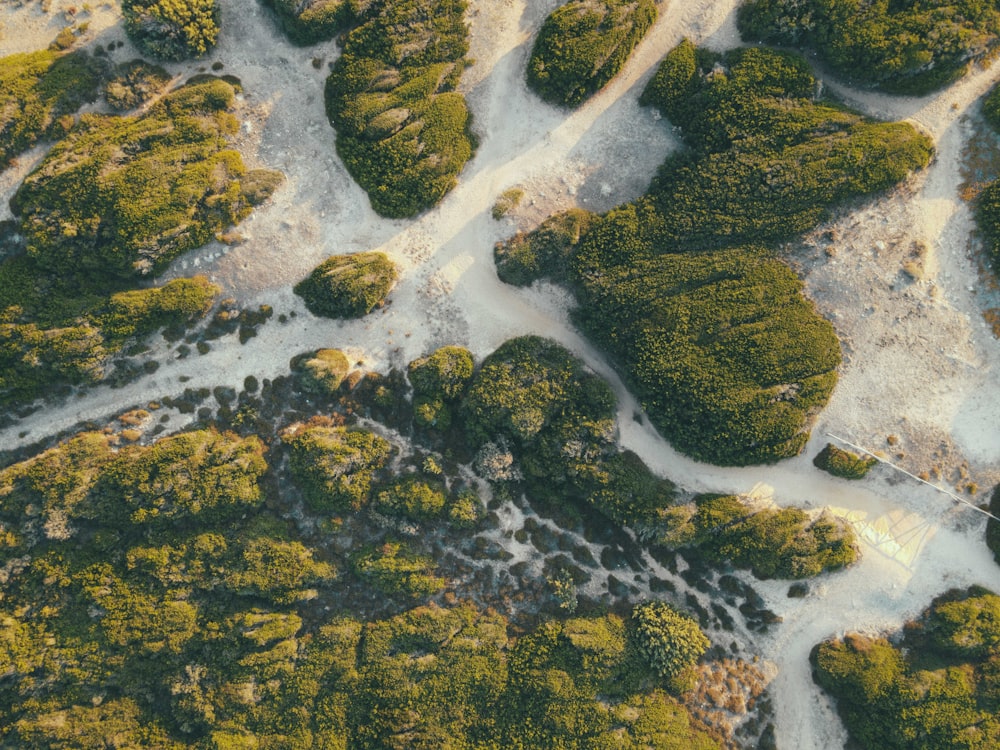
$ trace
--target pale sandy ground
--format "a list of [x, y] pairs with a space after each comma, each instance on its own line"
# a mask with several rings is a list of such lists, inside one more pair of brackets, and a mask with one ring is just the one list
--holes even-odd
[[[470, 0], [471, 56], [477, 61], [462, 80], [482, 144], [454, 190], [437, 208], [411, 222], [378, 219], [335, 155], [321, 95], [326, 66], [338, 54], [333, 42], [305, 49], [288, 46], [255, 2], [222, 0], [224, 30], [218, 48], [206, 62], [171, 68], [180, 78], [217, 60], [245, 83], [239, 144], [249, 162], [283, 169], [289, 178], [270, 203], [239, 228], [248, 240], [238, 247], [210, 246], [179, 261], [168, 276], [204, 272], [244, 304], [270, 303], [277, 313], [298, 313], [284, 325], [273, 321], [243, 347], [230, 336], [204, 357], [167, 358], [155, 374], [120, 390], [98, 388], [0, 432], [0, 450], [30, 443], [76, 424], [189, 387], [242, 384], [244, 376], [273, 377], [286, 372], [289, 358], [304, 350], [337, 345], [373, 369], [399, 366], [441, 344], [462, 343], [482, 357], [511, 335], [536, 332], [560, 340], [611, 381], [620, 397], [621, 442], [687, 489], [749, 493], [808, 508], [831, 507], [854, 522], [865, 543], [864, 560], [847, 572], [823, 577], [805, 600], [788, 599], [780, 582], [760, 585], [783, 624], [751, 646], [780, 669], [774, 686], [780, 748], [825, 750], [842, 746], [846, 735], [830, 704], [810, 679], [807, 653], [818, 640], [849, 630], [882, 631], [897, 628], [946, 588], [977, 583], [1000, 589], [1000, 574], [983, 543], [983, 518], [934, 491], [879, 468], [864, 482], [851, 484], [816, 471], [809, 461], [833, 432], [894, 457], [914, 474], [937, 466], [947, 487], [977, 481], [982, 495], [997, 479], [1000, 462], [1000, 346], [984, 324], [981, 312], [1000, 303], [978, 278], [968, 207], [958, 199], [960, 160], [979, 98], [1000, 75], [1000, 66], [976, 72], [943, 93], [920, 99], [892, 98], [825, 83], [840, 96], [875, 117], [911, 120], [934, 137], [938, 152], [930, 168], [893, 193], [847, 213], [786, 250], [811, 295], [837, 328], [846, 352], [840, 382], [805, 454], [770, 468], [722, 469], [698, 464], [676, 454], [649, 426], [609, 365], [567, 322], [568, 295], [546, 284], [518, 291], [497, 281], [491, 255], [493, 243], [570, 205], [603, 210], [642, 193], [663, 157], [680, 143], [667, 124], [636, 104], [638, 95], [659, 60], [683, 35], [720, 50], [739, 44], [733, 21], [734, 0], [673, 0], [617, 80], [573, 114], [545, 105], [524, 89], [523, 72], [533, 34], [557, 0]], [[312, 318], [289, 289], [326, 255], [381, 248], [399, 262], [404, 274], [386, 309], [361, 321], [345, 323]], [[32, 7], [1, 6], [0, 53], [38, 49], [65, 24], [54, 12], [70, 4], [55, 0], [49, 17]], [[496, 223], [488, 214], [496, 195], [514, 184], [526, 189], [526, 200], [513, 216]], [[124, 37], [109, 6], [95, 8], [88, 37], [103, 43]], [[6, 200], [41, 151], [37, 150], [0, 177], [0, 219], [9, 217]], [[915, 239], [927, 244], [926, 275], [909, 283], [900, 272]], [[128, 44], [114, 59], [132, 58]]]

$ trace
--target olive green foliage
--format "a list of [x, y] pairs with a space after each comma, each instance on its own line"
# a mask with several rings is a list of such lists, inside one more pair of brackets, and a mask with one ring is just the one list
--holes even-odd
[[303, 298], [308, 308], [314, 315], [335, 318], [357, 318], [362, 317], [383, 304], [398, 277], [397, 267], [383, 252], [364, 252], [351, 255], [332, 256], [315, 268], [308, 277], [294, 287], [294, 292]]
[[[337, 748], [586, 748], [605, 747], [709, 750], [718, 746], [675, 700], [656, 688], [627, 624], [614, 615], [547, 623], [514, 641], [502, 616], [464, 604], [447, 610], [431, 605], [366, 624], [306, 603], [332, 582], [335, 571], [258, 503], [244, 503], [246, 489], [261, 493], [260, 441], [199, 431], [115, 453], [111, 435], [91, 432], [0, 472], [0, 516], [5, 560], [24, 557], [25, 564], [9, 565], [0, 612], [0, 725], [5, 747], [102, 746]], [[351, 563], [361, 578], [390, 596], [422, 596], [441, 588], [431, 563], [394, 541], [357, 555]], [[180, 500], [186, 488], [204, 485], [235, 500], [224, 515], [216, 504]], [[156, 507], [161, 514], [128, 512]]]
[[673, 686], [682, 686], [691, 679], [685, 676], [711, 644], [695, 620], [661, 601], [647, 601], [637, 606], [632, 614], [635, 621], [636, 637], [639, 650], [659, 676]]
[[264, 0], [264, 3], [273, 9], [279, 24], [290, 40], [301, 45], [309, 45], [331, 39], [348, 25], [353, 18], [354, 0]]
[[175, 61], [204, 56], [215, 46], [219, 31], [219, 10], [215, 0], [122, 0], [122, 11], [125, 21], [125, 29], [131, 39], [143, 53], [155, 58]]
[[462, 347], [445, 346], [427, 356], [413, 361], [408, 365], [408, 376], [414, 390], [414, 420], [417, 425], [442, 431], [447, 430], [452, 421], [452, 414], [457, 401], [461, 397], [472, 377], [474, 369], [474, 361], [470, 352]]
[[817, 85], [803, 57], [760, 48], [735, 49], [721, 56], [697, 50], [686, 40], [667, 55], [639, 101], [657, 108], [681, 129], [688, 148], [665, 162], [651, 190], [656, 213], [648, 229], [667, 251], [701, 249], [742, 243], [779, 241], [806, 230], [827, 217], [832, 207], [854, 197], [881, 192], [930, 162], [932, 141], [907, 123], [878, 123], [835, 105], [814, 100]]
[[840, 449], [831, 443], [827, 444], [813, 460], [815, 466], [836, 476], [849, 479], [861, 479], [879, 462], [874, 456], [866, 456], [862, 457], [849, 451]]
[[509, 240], [497, 244], [494, 249], [494, 257], [499, 278], [506, 283], [518, 286], [526, 286], [541, 278], [549, 278], [555, 281], [570, 281], [566, 274], [575, 246], [597, 217], [588, 211], [574, 208], [546, 219], [537, 229], [527, 234], [519, 232]]
[[[988, 546], [993, 552], [996, 561], [1000, 566], [1000, 522], [991, 518], [987, 520], [986, 537], [986, 541]], [[989, 509], [993, 516], [1000, 517], [1000, 484], [994, 490], [992, 494]]]
[[312, 510], [343, 512], [359, 510], [369, 502], [374, 475], [387, 464], [390, 453], [390, 445], [386, 440], [366, 430], [337, 427], [294, 425], [283, 433], [283, 439], [289, 447], [292, 475], [302, 491], [304, 499]]
[[337, 132], [337, 150], [351, 174], [367, 192], [373, 208], [383, 216], [398, 218], [411, 217], [436, 204], [455, 185], [457, 176], [474, 150], [468, 110], [463, 96], [454, 90], [466, 64], [467, 40], [464, 0], [404, 0], [375, 6], [370, 18], [348, 34], [326, 86], [326, 110]]
[[994, 3], [983, 0], [910, 0], [906, 2], [879, 0], [749, 0], [739, 9], [738, 26], [744, 38], [779, 45], [814, 49], [838, 74], [892, 93], [925, 94], [949, 84], [964, 74], [970, 62], [983, 60], [996, 48], [1000, 31], [1000, 13]]
[[343, 690], [342, 674], [355, 669], [360, 624], [333, 619], [305, 628], [301, 605], [333, 580], [336, 571], [262, 508], [263, 446], [258, 439], [201, 431], [167, 437], [148, 447], [133, 446], [114, 451], [112, 435], [84, 433], [46, 452], [0, 471], [0, 516], [5, 538], [0, 550], [7, 574], [0, 612], [0, 741], [6, 747], [227, 747], [221, 738], [257, 737], [275, 746], [307, 748], [329, 731], [335, 739], [343, 733], [325, 725], [331, 713], [321, 705], [324, 688]]
[[[236, 131], [236, 120], [227, 111], [234, 99], [233, 86], [219, 79], [211, 79], [174, 90], [139, 117], [109, 117], [86, 114], [66, 139], [55, 146], [37, 168], [27, 176], [10, 203], [27, 241], [28, 253], [42, 269], [59, 273], [71, 268], [82, 274], [128, 277], [161, 271], [175, 256], [211, 241], [216, 233], [242, 220], [261, 199], [258, 170], [247, 171], [238, 152], [226, 148], [226, 137]], [[244, 180], [254, 189], [245, 189]]]
[[535, 41], [527, 69], [527, 84], [546, 101], [570, 107], [576, 107], [599, 90], [618, 73], [635, 47], [656, 20], [657, 11], [654, 0], [571, 0], [547, 16]]
[[356, 557], [353, 564], [356, 574], [383, 594], [415, 599], [421, 599], [437, 593], [443, 589], [445, 584], [443, 579], [433, 574], [435, 566], [430, 558], [415, 554], [402, 542], [387, 542], [376, 549], [365, 551]]
[[204, 315], [221, 289], [203, 277], [172, 280], [163, 286], [104, 294], [80, 294], [80, 290], [39, 273], [33, 263], [22, 257], [0, 264], [0, 403], [29, 401], [61, 384], [77, 385], [98, 382], [105, 376], [108, 362], [127, 342], [165, 327], [180, 326]]
[[171, 81], [171, 76], [160, 66], [152, 65], [141, 59], [137, 59], [116, 66], [113, 77], [105, 83], [103, 91], [105, 100], [114, 109], [121, 111], [130, 110], [148, 102], [163, 91]]
[[483, 361], [462, 403], [465, 428], [472, 444], [481, 448], [476, 466], [485, 477], [502, 481], [519, 475], [511, 470], [515, 464], [533, 495], [541, 500], [583, 500], [621, 524], [633, 524], [659, 517], [660, 511], [674, 500], [674, 486], [667, 480], [656, 478], [635, 454], [619, 452], [614, 441], [615, 399], [606, 382], [584, 369], [582, 363], [557, 343], [533, 335], [509, 340]]
[[67, 122], [66, 117], [77, 110], [83, 103], [95, 101], [103, 73], [101, 61], [81, 51], [67, 52], [45, 50], [31, 53], [20, 53], [0, 58], [0, 170], [5, 169], [16, 155], [29, 148], [42, 138], [61, 136], [72, 124], [72, 117]]
[[494, 204], [491, 213], [493, 219], [498, 220], [505, 216], [519, 205], [524, 196], [524, 190], [518, 187], [513, 187], [504, 191], [498, 198]]
[[1000, 737], [1000, 597], [975, 586], [967, 591], [953, 591], [935, 600], [916, 622], [908, 624], [902, 642], [897, 646], [883, 639], [850, 634], [843, 639], [823, 642], [812, 652], [815, 679], [837, 700], [838, 708], [853, 739], [862, 747], [889, 750], [918, 747], [983, 749], [997, 747]]
[[336, 349], [319, 349], [310, 356], [306, 356], [295, 362], [294, 369], [299, 373], [301, 385], [305, 391], [331, 396], [337, 392], [350, 369], [350, 363], [343, 351]]
[[447, 493], [443, 483], [437, 480], [429, 480], [414, 476], [397, 478], [376, 494], [374, 502], [375, 508], [381, 513], [418, 522], [429, 521], [439, 518], [444, 514], [448, 499]]
[[656, 427], [680, 450], [702, 461], [736, 465], [774, 461], [798, 453], [808, 440], [808, 428], [834, 388], [841, 351], [832, 328], [803, 297], [796, 274], [754, 243], [786, 240], [829, 215], [830, 206], [889, 187], [929, 161], [932, 143], [907, 124], [880, 124], [812, 99], [816, 84], [803, 58], [761, 49], [737, 49], [722, 57], [697, 50], [685, 40], [665, 58], [640, 100], [657, 107], [682, 129], [688, 148], [666, 162], [647, 195], [602, 217], [591, 217], [578, 234], [575, 216], [549, 220], [535, 239], [516, 238], [496, 252], [502, 278], [524, 284], [559, 267], [562, 257], [579, 302], [576, 321], [618, 360]]
[[738, 568], [750, 569], [758, 578], [798, 579], [815, 576], [822, 572], [839, 569], [856, 562], [859, 552], [852, 526], [826, 514], [813, 518], [797, 508], [775, 508], [753, 509], [734, 496], [705, 495], [688, 506], [676, 506], [662, 516], [659, 522], [648, 527], [647, 536], [667, 547], [694, 547], [706, 558], [718, 564], [730, 564]]

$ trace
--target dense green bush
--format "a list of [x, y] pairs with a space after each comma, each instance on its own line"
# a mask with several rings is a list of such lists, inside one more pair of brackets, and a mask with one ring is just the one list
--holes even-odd
[[[1000, 275], [1000, 180], [996, 179], [987, 183], [976, 197], [974, 205], [974, 216], [985, 247], [987, 259], [996, 275]], [[990, 92], [983, 102], [983, 114], [994, 130], [1000, 132], [1000, 86], [995, 86]]]
[[369, 431], [339, 427], [293, 425], [283, 433], [283, 440], [289, 445], [291, 470], [306, 502], [313, 510], [343, 512], [360, 510], [369, 500], [374, 476], [387, 464], [391, 447], [387, 441]]
[[874, 456], [866, 456], [862, 457], [849, 451], [840, 449], [831, 443], [827, 444], [814, 458], [812, 462], [815, 466], [836, 476], [849, 479], [862, 479], [878, 462]]
[[997, 712], [1000, 682], [1000, 597], [976, 586], [968, 591], [951, 591], [935, 600], [916, 622], [908, 623], [901, 643], [894, 645], [887, 641], [849, 633], [843, 640], [829, 640], [818, 645], [811, 655], [816, 681], [834, 696], [851, 736], [861, 747], [882, 750], [901, 750], [915, 747], [989, 749], [1000, 743], [1000, 716]]
[[527, 84], [547, 101], [574, 108], [595, 93], [614, 77], [623, 66], [634, 48], [656, 20], [657, 12], [654, 0], [570, 0], [547, 17], [535, 41], [527, 69]]
[[207, 243], [219, 232], [243, 219], [270, 191], [260, 191], [261, 177], [278, 175], [269, 170], [246, 170], [238, 152], [225, 148], [226, 138], [236, 130], [236, 120], [226, 111], [234, 100], [233, 86], [219, 79], [211, 79], [175, 90], [139, 117], [108, 117], [86, 114], [65, 140], [56, 145], [37, 168], [27, 176], [10, 203], [27, 241], [28, 253], [41, 268], [57, 273], [69, 272], [127, 277], [158, 272], [177, 255]]
[[326, 85], [326, 110], [337, 132], [337, 150], [349, 171], [367, 193], [374, 209], [383, 216], [398, 218], [411, 217], [436, 204], [452, 187], [474, 148], [468, 112], [463, 96], [454, 90], [466, 64], [467, 32], [464, 22], [464, 0], [405, 0], [376, 6], [369, 19], [348, 34]]
[[294, 292], [303, 298], [308, 308], [314, 315], [336, 318], [357, 318], [362, 317], [383, 304], [398, 277], [397, 267], [383, 252], [364, 252], [351, 255], [332, 256], [315, 268], [308, 277], [294, 287]]
[[767, 463], [798, 453], [807, 442], [809, 425], [827, 401], [835, 383], [841, 352], [832, 328], [803, 297], [796, 274], [754, 243], [784, 241], [828, 216], [832, 206], [886, 189], [930, 161], [931, 141], [909, 125], [875, 123], [835, 105], [815, 101], [816, 82], [802, 57], [760, 49], [736, 49], [723, 56], [701, 51], [685, 40], [667, 55], [642, 95], [641, 102], [658, 107], [682, 132], [688, 148], [664, 163], [647, 196], [580, 225], [574, 215], [549, 220], [534, 237], [517, 237], [496, 251], [501, 276], [521, 285], [545, 274], [559, 281], [561, 258], [579, 302], [575, 321], [618, 360], [654, 424], [680, 450], [700, 460], [721, 464]]
[[408, 376], [414, 390], [414, 421], [419, 426], [445, 431], [451, 426], [453, 408], [473, 376], [474, 361], [470, 352], [462, 347], [445, 346], [427, 356], [413, 361], [408, 365]]
[[381, 513], [418, 522], [436, 520], [444, 514], [448, 500], [446, 490], [442, 482], [435, 480], [429, 480], [413, 476], [399, 477], [377, 493], [374, 499], [374, 507]]
[[154, 58], [176, 61], [203, 56], [214, 47], [219, 33], [219, 10], [215, 0], [122, 0], [122, 11], [125, 21], [125, 29], [131, 39], [142, 52]]
[[355, 0], [264, 0], [265, 4], [273, 9], [279, 24], [290, 39], [297, 44], [308, 45], [331, 39], [337, 34], [352, 20], [356, 4]]
[[38, 271], [30, 260], [22, 257], [0, 264], [0, 403], [29, 401], [59, 386], [95, 383], [104, 378], [110, 358], [133, 338], [147, 335], [162, 328], [186, 324], [206, 313], [221, 289], [202, 277], [173, 280], [161, 287], [118, 292], [110, 295], [88, 294], [81, 288], [55, 280]]
[[44, 50], [31, 53], [20, 53], [0, 58], [0, 170], [7, 168], [15, 156], [33, 145], [41, 138], [63, 135], [74, 120], [64, 118], [74, 112], [84, 103], [95, 101], [103, 75], [104, 62], [81, 51], [67, 52]]
[[443, 589], [445, 584], [445, 580], [433, 574], [436, 566], [430, 558], [415, 554], [403, 543], [387, 542], [375, 549], [365, 551], [354, 558], [354, 571], [364, 580], [386, 595], [415, 599], [421, 599], [437, 593]]
[[103, 90], [104, 98], [113, 109], [123, 111], [134, 109], [148, 102], [165, 89], [171, 80], [170, 74], [160, 66], [152, 65], [141, 59], [137, 59], [117, 65], [112, 77], [105, 84]]
[[845, 77], [894, 93], [925, 94], [945, 86], [963, 75], [970, 62], [984, 60], [996, 48], [1000, 31], [1000, 13], [994, 3], [981, 0], [911, 0], [904, 2], [841, 0], [748, 0], [739, 10], [738, 25], [744, 38], [780, 45], [815, 49], [834, 70]]
[[293, 362], [293, 370], [299, 373], [301, 385], [303, 389], [310, 392], [330, 396], [335, 394], [350, 371], [350, 363], [346, 355], [340, 349], [320, 349], [311, 354], [296, 358]]
[[690, 674], [686, 675], [711, 644], [694, 619], [681, 613], [663, 601], [648, 601], [636, 606], [633, 612], [637, 643], [640, 652], [660, 677], [673, 687], [682, 689], [692, 681]]
[[535, 230], [528, 234], [518, 233], [509, 240], [497, 244], [494, 249], [494, 256], [498, 277], [506, 283], [518, 286], [526, 286], [541, 278], [564, 282], [569, 281], [567, 272], [574, 248], [592, 224], [597, 215], [581, 209], [571, 209], [547, 219]]

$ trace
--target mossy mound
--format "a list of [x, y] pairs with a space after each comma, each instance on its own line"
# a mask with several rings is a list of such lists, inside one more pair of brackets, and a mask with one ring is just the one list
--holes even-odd
[[341, 31], [353, 20], [357, 4], [356, 0], [263, 0], [264, 4], [273, 10], [280, 26], [290, 40], [299, 45], [309, 45], [334, 38]]
[[321, 349], [312, 354], [293, 360], [293, 369], [299, 373], [303, 389], [328, 396], [335, 394], [350, 371], [350, 362], [344, 353], [337, 349]]
[[815, 466], [835, 476], [848, 479], [860, 479], [866, 476], [871, 469], [879, 462], [874, 456], [866, 456], [862, 457], [852, 452], [840, 449], [831, 443], [827, 444], [813, 460]]
[[227, 137], [236, 131], [236, 119], [227, 111], [234, 101], [234, 87], [220, 79], [209, 79], [171, 92], [140, 117], [109, 117], [87, 114], [25, 180], [10, 203], [26, 238], [28, 255], [42, 268], [52, 272], [127, 277], [158, 273], [174, 258], [213, 239], [217, 233], [242, 220], [272, 190], [281, 176], [270, 170], [246, 170], [239, 152], [225, 148]]
[[612, 79], [624, 65], [632, 51], [657, 18], [656, 4], [651, 0], [572, 0], [557, 9], [547, 17], [536, 39], [527, 68], [527, 84], [546, 101], [570, 107], [578, 106]]
[[166, 70], [159, 66], [150, 64], [140, 58], [117, 65], [111, 78], [105, 83], [103, 91], [105, 100], [114, 110], [125, 111], [134, 109], [148, 102], [164, 91], [172, 78]]
[[398, 276], [396, 267], [383, 252], [365, 252], [352, 255], [334, 256], [321, 263], [308, 277], [296, 285], [293, 291], [303, 298], [308, 308], [314, 315], [335, 318], [357, 318], [362, 317], [384, 303]]
[[125, 29], [130, 38], [143, 53], [157, 59], [177, 61], [204, 56], [215, 46], [219, 32], [220, 13], [215, 0], [122, 0], [122, 11], [125, 21]]
[[900, 643], [856, 634], [818, 644], [811, 656], [816, 681], [836, 699], [838, 709], [853, 741], [864, 749], [901, 750], [914, 747], [955, 748], [959, 747], [983, 750], [997, 746], [1000, 733], [1000, 596], [975, 586], [967, 591], [951, 591], [937, 598], [918, 620], [906, 624]]
[[41, 138], [61, 137], [72, 127], [75, 119], [66, 117], [77, 111], [82, 104], [95, 101], [106, 67], [104, 62], [81, 51], [65, 52], [54, 50], [45, 50], [31, 53], [21, 53], [0, 58], [0, 170], [5, 169], [14, 157], [31, 147]]
[[814, 49], [839, 75], [892, 93], [922, 95], [943, 87], [962, 76], [971, 63], [987, 59], [1000, 41], [1000, 11], [992, 2], [941, 0], [911, 0], [907, 2], [858, 2], [854, 0], [749, 0], [739, 9], [738, 26], [743, 38], [777, 45]]
[[467, 33], [464, 21], [464, 0], [405, 0], [375, 7], [370, 17], [349, 33], [326, 85], [326, 109], [337, 134], [337, 150], [354, 179], [367, 191], [373, 208], [381, 215], [396, 218], [411, 217], [436, 204], [455, 185], [457, 176], [473, 153], [474, 145], [466, 101], [455, 89], [466, 63]]

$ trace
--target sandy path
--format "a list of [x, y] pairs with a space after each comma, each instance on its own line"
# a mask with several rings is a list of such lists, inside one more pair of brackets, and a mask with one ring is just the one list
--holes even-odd
[[[881, 118], [911, 118], [937, 140], [936, 162], [909, 186], [833, 221], [788, 250], [820, 307], [836, 324], [847, 354], [841, 381], [805, 455], [769, 468], [725, 469], [698, 464], [675, 453], [644, 420], [632, 419], [638, 407], [606, 362], [568, 323], [566, 294], [545, 284], [521, 291], [498, 282], [492, 263], [492, 244], [571, 204], [601, 211], [641, 193], [664, 156], [680, 144], [668, 128], [635, 101], [659, 59], [684, 35], [720, 50], [738, 43], [732, 14], [736, 1], [672, 2], [618, 78], [576, 113], [547, 106], [525, 90], [522, 77], [534, 32], [556, 2], [472, 0], [469, 13], [473, 66], [462, 79], [482, 144], [455, 189], [437, 208], [411, 222], [380, 220], [334, 154], [332, 133], [323, 113], [322, 80], [337, 51], [333, 43], [300, 50], [285, 43], [257, 4], [223, 0], [223, 37], [213, 58], [242, 79], [246, 88], [239, 144], [250, 162], [281, 168], [289, 177], [272, 202], [239, 228], [247, 240], [238, 247], [209, 246], [177, 263], [171, 274], [205, 272], [245, 304], [268, 303], [280, 314], [297, 313], [284, 324], [272, 321], [243, 347], [232, 337], [216, 342], [209, 354], [179, 359], [163, 344], [160, 370], [120, 390], [96, 388], [0, 432], [0, 449], [15, 447], [187, 387], [240, 386], [244, 378], [283, 375], [293, 354], [322, 346], [340, 346], [372, 368], [399, 366], [441, 344], [462, 343], [482, 357], [510, 336], [535, 332], [560, 340], [609, 380], [620, 397], [621, 442], [687, 489], [766, 494], [781, 504], [832, 508], [854, 522], [866, 545], [865, 558], [850, 571], [822, 578], [804, 601], [786, 598], [786, 584], [764, 584], [768, 605], [786, 621], [753, 646], [782, 669], [774, 685], [779, 747], [826, 750], [843, 744], [843, 729], [823, 694], [811, 683], [806, 656], [816, 641], [847, 629], [879, 630], [897, 627], [946, 587], [977, 583], [1000, 588], [1000, 577], [983, 544], [981, 520], [931, 490], [900, 482], [882, 467], [860, 486], [818, 473], [809, 463], [830, 430], [884, 450], [887, 434], [900, 435], [901, 462], [916, 472], [937, 460], [946, 473], [965, 460], [969, 477], [992, 481], [1000, 458], [999, 346], [982, 326], [980, 310], [1000, 304], [979, 282], [967, 248], [972, 219], [957, 195], [959, 159], [971, 127], [961, 119], [1000, 74], [1000, 66], [976, 73], [940, 94], [922, 99], [892, 98], [828, 85], [851, 104]], [[378, 248], [394, 256], [405, 272], [388, 308], [361, 321], [341, 322], [313, 319], [289, 289], [326, 255]], [[8, 32], [0, 41], [1, 52], [40, 48], [62, 27], [32, 8], [4, 9]], [[524, 187], [528, 197], [514, 216], [495, 223], [488, 213], [497, 195], [512, 184]], [[900, 270], [914, 239], [927, 243], [926, 276], [916, 284], [900, 283]], [[102, 6], [94, 14], [93, 36], [103, 42], [121, 37], [112, 12]], [[21, 176], [11, 170], [0, 178], [4, 199]], [[836, 254], [827, 255], [826, 231], [836, 232]], [[171, 68], [180, 77], [208, 63]], [[130, 59], [128, 46], [115, 59]]]

